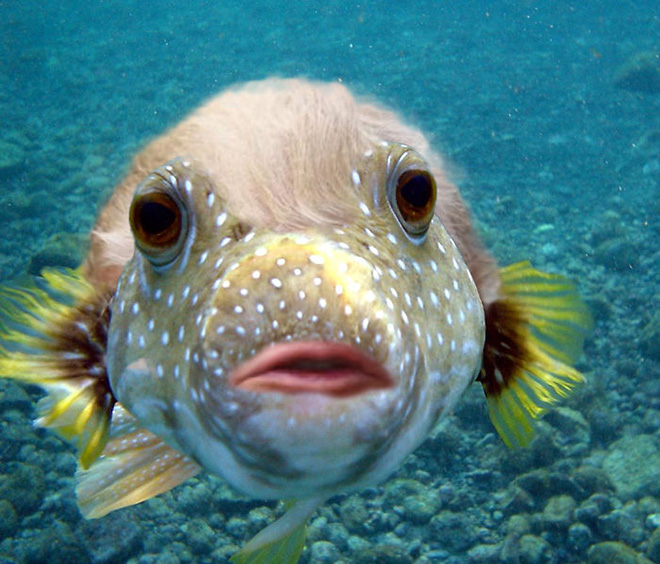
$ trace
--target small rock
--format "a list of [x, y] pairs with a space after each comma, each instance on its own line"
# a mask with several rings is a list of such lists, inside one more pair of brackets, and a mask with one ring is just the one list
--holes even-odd
[[584, 496], [589, 496], [595, 493], [603, 493], [612, 492], [614, 488], [607, 474], [601, 469], [589, 466], [580, 466], [572, 474], [573, 480], [582, 491]]
[[[83, 539], [92, 555], [95, 564], [113, 564], [117, 562], [124, 562], [141, 551], [143, 546], [143, 533], [138, 523], [130, 513], [119, 513], [105, 519], [82, 521], [76, 530], [76, 536]], [[72, 558], [71, 562], [76, 562]]]
[[648, 542], [646, 553], [650, 560], [654, 562], [660, 562], [660, 529], [656, 529], [651, 536]]
[[641, 524], [631, 515], [627, 511], [620, 509], [615, 510], [598, 518], [596, 526], [599, 533], [607, 540], [620, 540], [631, 546], [635, 546], [643, 540], [645, 535]]
[[519, 486], [536, 498], [540, 496], [544, 498], [549, 495], [550, 476], [548, 471], [544, 469], [539, 469], [519, 475], [514, 481], [514, 485]]
[[519, 538], [530, 531], [530, 525], [528, 517], [524, 515], [513, 515], [509, 520], [507, 524], [507, 535], [513, 535]]
[[93, 562], [90, 554], [67, 524], [55, 520], [46, 528], [39, 531], [30, 530], [28, 534], [22, 537], [19, 550], [22, 562], [30, 563], [67, 564], [74, 562], [78, 564], [87, 564]]
[[500, 561], [501, 544], [479, 544], [470, 549], [467, 554], [468, 562], [475, 564], [494, 564]]
[[193, 553], [200, 555], [209, 553], [213, 550], [216, 540], [216, 534], [204, 519], [193, 519], [184, 526], [186, 542], [187, 546], [191, 549]]
[[638, 251], [634, 242], [624, 238], [617, 238], [607, 240], [597, 246], [594, 250], [594, 260], [598, 263], [613, 271], [624, 272], [637, 264], [638, 260]]
[[646, 519], [646, 526], [650, 529], [656, 529], [660, 527], [660, 513], [655, 513], [648, 515]]
[[659, 54], [654, 51], [644, 51], [635, 54], [626, 61], [618, 70], [613, 83], [619, 88], [635, 92], [652, 93], [660, 93], [660, 61]]
[[442, 547], [453, 552], [458, 552], [466, 550], [473, 544], [475, 539], [474, 528], [468, 515], [464, 513], [457, 513], [446, 510], [442, 510], [430, 520], [430, 528], [433, 533], [435, 541]]
[[535, 500], [533, 496], [525, 490], [515, 485], [507, 490], [504, 498], [501, 503], [501, 510], [506, 515], [510, 515], [528, 512], [533, 510], [535, 507]]
[[412, 564], [412, 559], [401, 547], [382, 544], [380, 545], [372, 546], [355, 554], [354, 559], [354, 564]]
[[240, 539], [245, 538], [248, 533], [246, 521], [238, 517], [231, 517], [227, 522], [226, 529], [229, 534], [235, 538]]
[[341, 555], [335, 545], [327, 541], [317, 541], [312, 544], [310, 549], [312, 561], [321, 564], [331, 564], [340, 559]]
[[19, 521], [15, 509], [9, 501], [4, 499], [0, 501], [0, 540], [10, 537], [15, 533], [18, 528]]
[[358, 496], [353, 495], [344, 500], [341, 504], [339, 510], [341, 521], [348, 531], [355, 534], [360, 534], [368, 532], [365, 527], [369, 519], [369, 513], [362, 499]]
[[569, 527], [567, 538], [567, 543], [570, 550], [579, 554], [586, 550], [590, 545], [592, 541], [592, 534], [589, 527], [581, 523], [575, 523]]
[[550, 561], [551, 555], [551, 548], [548, 542], [536, 535], [527, 534], [522, 536], [519, 542], [519, 554], [521, 564], [542, 564]]
[[403, 507], [403, 515], [404, 519], [414, 524], [425, 525], [440, 508], [440, 502], [438, 496], [428, 495], [417, 495], [408, 497], [404, 500]]
[[39, 467], [17, 462], [8, 463], [8, 473], [0, 476], [0, 499], [5, 499], [9, 501], [20, 516], [28, 516], [39, 508], [43, 500], [45, 493], [45, 474]]
[[17, 410], [26, 415], [31, 417], [34, 412], [34, 403], [23, 387], [11, 382], [7, 382], [0, 392], [0, 412], [3, 413], [10, 410]]
[[89, 246], [89, 238], [87, 234], [59, 233], [49, 239], [44, 246], [36, 253], [31, 258], [28, 268], [28, 273], [39, 276], [45, 267], [60, 267], [75, 268], [80, 265], [86, 253]]
[[620, 439], [610, 445], [609, 452], [603, 463], [603, 469], [606, 473], [615, 487], [617, 492], [624, 500], [633, 499], [646, 495], [660, 496], [660, 439], [652, 435], [641, 434]]
[[576, 510], [575, 515], [577, 520], [588, 525], [595, 525], [599, 517], [612, 510], [613, 506], [612, 500], [607, 496], [603, 494], [594, 494], [580, 505]]
[[570, 496], [564, 495], [551, 497], [543, 510], [542, 520], [546, 528], [567, 529], [573, 521], [573, 513], [576, 507], [576, 503]]
[[652, 564], [652, 562], [628, 546], [620, 542], [613, 542], [609, 541], [592, 545], [587, 554], [587, 564]]

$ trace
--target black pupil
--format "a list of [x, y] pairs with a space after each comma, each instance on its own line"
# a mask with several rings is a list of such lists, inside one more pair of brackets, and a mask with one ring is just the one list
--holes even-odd
[[420, 208], [425, 208], [432, 197], [432, 187], [426, 175], [418, 174], [406, 179], [400, 189], [400, 197], [413, 207]]
[[153, 235], [157, 235], [163, 232], [173, 225], [176, 219], [175, 213], [168, 207], [156, 202], [145, 202], [141, 208], [139, 220], [143, 230], [148, 234]]

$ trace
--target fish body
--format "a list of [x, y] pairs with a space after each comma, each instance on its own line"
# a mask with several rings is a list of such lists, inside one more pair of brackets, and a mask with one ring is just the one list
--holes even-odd
[[360, 212], [342, 227], [309, 227], [301, 231], [280, 233], [253, 227], [234, 236], [241, 219], [229, 213], [210, 180], [194, 172], [195, 165], [181, 159], [163, 167], [138, 188], [136, 201], [156, 184], [177, 195], [194, 230], [182, 236], [181, 251], [166, 267], [154, 268], [148, 254], [138, 253], [129, 261], [118, 284], [109, 337], [109, 378], [118, 401], [156, 434], [244, 492], [261, 497], [284, 498], [332, 493], [383, 479], [423, 440], [440, 415], [449, 410], [478, 373], [484, 337], [483, 309], [474, 282], [454, 243], [438, 220], [431, 220], [423, 242], [410, 241], [392, 212], [385, 189], [399, 172], [387, 169], [388, 158], [402, 168], [426, 171], [426, 165], [411, 149], [385, 143], [373, 148], [354, 171], [347, 171], [347, 187]]
[[[522, 264], [500, 271], [472, 230], [464, 203], [422, 134], [404, 124], [392, 112], [356, 100], [344, 87], [291, 80], [256, 83], [221, 94], [143, 150], [101, 214], [91, 237], [91, 251], [79, 274], [48, 274], [51, 293], [35, 290], [6, 292], [4, 308], [24, 331], [4, 330], [5, 338], [33, 351], [0, 355], [0, 374], [40, 384], [51, 394], [42, 408], [42, 422], [79, 441], [81, 453], [78, 493], [82, 513], [94, 518], [167, 490], [203, 469], [219, 475], [240, 491], [256, 497], [301, 500], [281, 519], [252, 540], [236, 558], [237, 562], [296, 561], [304, 542], [304, 522], [323, 498], [385, 480], [454, 405], [472, 381], [480, 380], [487, 395], [492, 420], [507, 444], [524, 444], [532, 435], [531, 421], [582, 379], [572, 367], [589, 323], [571, 283]], [[63, 363], [71, 327], [80, 327], [80, 310], [106, 312], [84, 323], [73, 367]], [[90, 374], [87, 335], [108, 334], [99, 340], [105, 361]], [[65, 308], [52, 292], [72, 296], [75, 306]], [[79, 293], [66, 292], [71, 278]]]

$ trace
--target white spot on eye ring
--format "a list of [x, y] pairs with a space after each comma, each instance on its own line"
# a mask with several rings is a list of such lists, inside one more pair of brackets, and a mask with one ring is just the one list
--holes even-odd
[[361, 181], [360, 175], [359, 174], [356, 170], [352, 170], [351, 175], [352, 181], [353, 183], [356, 187], [360, 185]]
[[369, 208], [364, 202], [360, 202], [359, 205], [360, 210], [362, 211], [364, 215], [368, 217], [371, 216], [371, 212]]

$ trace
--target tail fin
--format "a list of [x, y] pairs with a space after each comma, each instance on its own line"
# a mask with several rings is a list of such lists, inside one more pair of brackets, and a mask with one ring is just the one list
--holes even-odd
[[560, 275], [553, 275], [534, 269], [529, 262], [520, 262], [501, 269], [501, 297], [486, 308], [486, 341], [481, 372], [479, 378], [487, 397], [490, 419], [508, 447], [527, 445], [533, 436], [532, 422], [551, 406], [570, 393], [575, 386], [584, 381], [583, 375], [571, 366], [580, 354], [584, 340], [591, 327], [591, 317], [585, 305], [580, 299], [574, 284]]
[[0, 287], [0, 376], [41, 386], [48, 394], [39, 404], [40, 418], [36, 421], [39, 425], [52, 428], [66, 438], [77, 441], [82, 465], [85, 469], [98, 457], [106, 443], [112, 409], [115, 401], [109, 386], [105, 365], [107, 332], [110, 316], [108, 295], [101, 295], [76, 271], [45, 270], [43, 274], [43, 284], [24, 289]]

